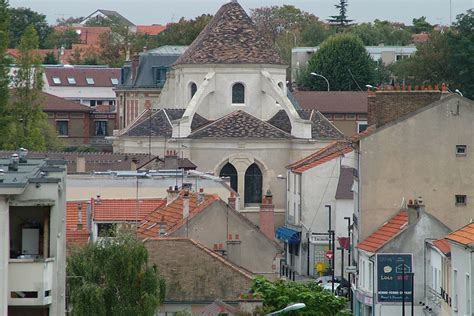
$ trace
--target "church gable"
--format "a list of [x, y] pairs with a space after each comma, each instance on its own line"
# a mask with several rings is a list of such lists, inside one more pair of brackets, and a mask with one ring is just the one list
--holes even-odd
[[288, 139], [293, 138], [290, 134], [241, 110], [238, 110], [204, 127], [197, 130], [190, 134], [189, 138], [247, 138], [270, 139], [280, 138]]
[[284, 65], [285, 63], [278, 54], [259, 34], [254, 24], [243, 8], [235, 1], [233, 1], [222, 6], [214, 17], [186, 51], [177, 61], [174, 65], [187, 64], [273, 64]]

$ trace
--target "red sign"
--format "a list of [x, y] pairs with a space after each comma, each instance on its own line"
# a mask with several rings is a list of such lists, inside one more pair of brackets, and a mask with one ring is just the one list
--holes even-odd
[[350, 246], [350, 241], [349, 237], [338, 237], [338, 239], [340, 247], [345, 248], [343, 249], [348, 250]]
[[325, 253], [325, 257], [330, 260], [333, 258], [333, 252], [330, 250], [329, 250]]

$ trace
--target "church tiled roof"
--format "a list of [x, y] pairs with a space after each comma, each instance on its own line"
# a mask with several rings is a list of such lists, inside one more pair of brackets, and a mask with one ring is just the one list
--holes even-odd
[[243, 111], [239, 110], [227, 115], [191, 133], [189, 137], [192, 138], [265, 138], [269, 139], [282, 138], [288, 139], [293, 137], [290, 134], [276, 127], [271, 124], [261, 120]]
[[[123, 135], [126, 136], [134, 136], [136, 137], [149, 136], [151, 130], [151, 136], [171, 137], [172, 131], [171, 121], [176, 120], [181, 118], [185, 111], [184, 109], [161, 109], [143, 113]], [[198, 114], [195, 114], [191, 126], [192, 131], [210, 123], [210, 122]]]
[[275, 64], [284, 65], [285, 63], [276, 51], [259, 34], [254, 24], [243, 8], [235, 1], [233, 1], [222, 6], [213, 18], [182, 56], [176, 61], [175, 65], [186, 64]]

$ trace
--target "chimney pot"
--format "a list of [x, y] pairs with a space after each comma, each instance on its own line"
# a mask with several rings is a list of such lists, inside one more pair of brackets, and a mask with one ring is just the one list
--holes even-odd
[[235, 239], [237, 240], [241, 239], [240, 238], [239, 234], [235, 234]]
[[228, 234], [228, 240], [232, 240], [232, 234]]

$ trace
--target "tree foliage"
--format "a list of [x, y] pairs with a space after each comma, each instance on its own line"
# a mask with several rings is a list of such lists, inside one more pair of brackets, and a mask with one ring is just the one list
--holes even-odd
[[253, 292], [262, 296], [264, 307], [266, 312], [270, 312], [282, 309], [289, 305], [296, 303], [305, 303], [306, 308], [286, 314], [289, 315], [310, 315], [315, 316], [338, 315], [351, 315], [346, 311], [347, 299], [335, 296], [329, 291], [324, 289], [314, 281], [303, 283], [279, 280], [274, 282], [271, 282], [262, 277], [258, 277], [253, 280], [252, 289]]
[[130, 233], [123, 232], [114, 238], [106, 238], [98, 242], [88, 244], [84, 247], [72, 249], [72, 253], [67, 262], [67, 277], [71, 295], [72, 315], [154, 315], [157, 307], [164, 302], [165, 288], [164, 280], [160, 276], [155, 266], [148, 266], [148, 253], [143, 243]]
[[375, 20], [374, 23], [363, 23], [354, 25], [347, 31], [361, 38], [365, 46], [370, 46], [382, 44], [389, 45], [408, 45], [411, 41], [411, 32], [402, 24], [385, 21]]
[[413, 18], [412, 22], [413, 24], [414, 25], [410, 27], [413, 33], [417, 34], [420, 33], [429, 33], [434, 30], [434, 26], [430, 24], [430, 23], [426, 21], [426, 17], [424, 16], [423, 16], [419, 18]]
[[[9, 31], [9, 21], [8, 0], [0, 0], [0, 134], [5, 136], [7, 131], [8, 117], [8, 113], [9, 91], [8, 87], [9, 83], [9, 61], [6, 54], [7, 50], [8, 39]], [[0, 137], [0, 148], [3, 147], [4, 142], [3, 137]]]
[[311, 75], [311, 71], [327, 78], [329, 82], [331, 91], [342, 91], [361, 90], [366, 84], [374, 82], [375, 68], [375, 64], [367, 52], [361, 40], [352, 34], [341, 33], [332, 36], [322, 43], [319, 49], [308, 62], [307, 69], [297, 77], [297, 83], [302, 89], [319, 90], [325, 91], [327, 88], [327, 84], [322, 78]]
[[51, 32], [46, 40], [46, 46], [53, 48], [53, 47], [58, 48], [63, 47], [66, 49], [71, 49], [73, 44], [80, 43], [81, 39], [79, 34], [74, 29], [70, 28], [64, 29], [56, 29]]
[[348, 26], [353, 20], [348, 19], [347, 12], [348, 0], [339, 0], [339, 4], [334, 5], [339, 11], [338, 15], [331, 16], [328, 20], [329, 23], [336, 26], [343, 28]]
[[[213, 16], [208, 14], [204, 14], [193, 19], [187, 19], [183, 17], [176, 23], [169, 24], [166, 29], [155, 37], [155, 47], [166, 45], [190, 45], [199, 34], [202, 31], [212, 18]], [[153, 37], [148, 36], [149, 40]], [[152, 44], [153, 40], [148, 42]], [[143, 45], [149, 47], [151, 45]]]
[[69, 26], [80, 23], [83, 19], [84, 21], [84, 17], [71, 17], [65, 18], [64, 17], [56, 19], [56, 25], [59, 26]]
[[16, 48], [19, 46], [21, 37], [24, 33], [29, 25], [33, 25], [36, 31], [39, 38], [39, 48], [51, 48], [46, 46], [48, 35], [52, 32], [52, 28], [48, 24], [46, 20], [46, 16], [38, 13], [28, 8], [9, 8], [9, 12], [11, 19], [9, 39], [9, 48]]

